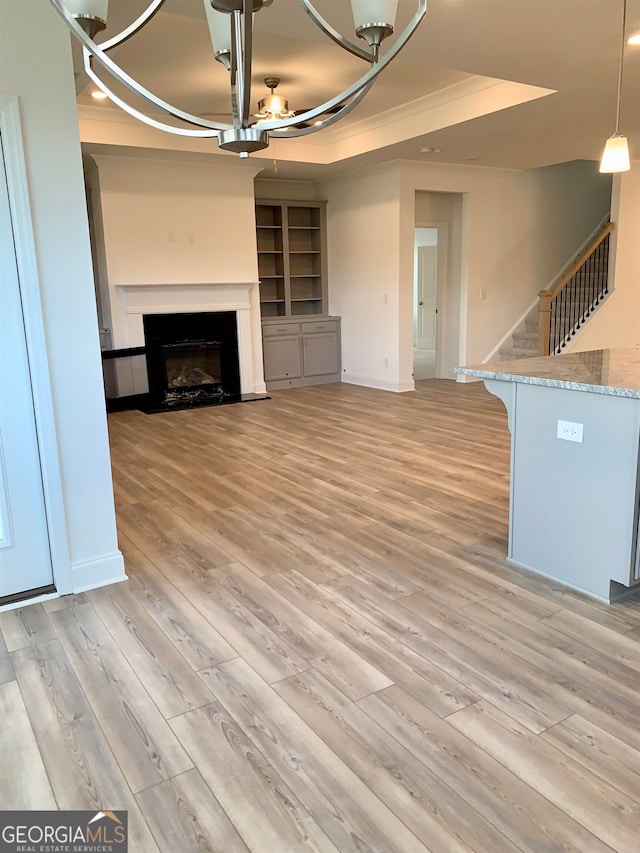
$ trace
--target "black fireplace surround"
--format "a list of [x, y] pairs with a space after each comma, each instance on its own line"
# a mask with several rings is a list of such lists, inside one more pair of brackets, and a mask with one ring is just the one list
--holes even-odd
[[158, 314], [143, 315], [143, 319], [149, 391], [144, 411], [156, 412], [239, 401], [241, 397], [236, 311]]

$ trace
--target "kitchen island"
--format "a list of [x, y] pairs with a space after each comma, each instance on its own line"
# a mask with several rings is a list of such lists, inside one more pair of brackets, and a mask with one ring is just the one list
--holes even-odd
[[456, 373], [482, 378], [488, 390], [505, 403], [511, 435], [511, 470], [508, 563], [548, 577], [604, 601], [612, 601], [633, 589], [640, 590], [639, 494], [640, 490], [640, 346], [629, 348], [591, 351], [456, 368]]

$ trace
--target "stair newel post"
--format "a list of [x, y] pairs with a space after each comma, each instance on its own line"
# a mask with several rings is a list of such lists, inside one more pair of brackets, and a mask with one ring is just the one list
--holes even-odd
[[538, 328], [538, 353], [545, 356], [549, 354], [550, 332], [550, 324], [551, 310], [552, 294], [549, 290], [539, 291]]

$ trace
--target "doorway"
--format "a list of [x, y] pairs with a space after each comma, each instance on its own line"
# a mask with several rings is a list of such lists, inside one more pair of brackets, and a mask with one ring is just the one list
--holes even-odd
[[439, 223], [414, 228], [414, 283], [413, 314], [413, 372], [414, 380], [434, 379], [440, 377], [439, 340], [440, 323], [439, 308], [442, 299], [442, 292], [446, 284], [446, 225]]

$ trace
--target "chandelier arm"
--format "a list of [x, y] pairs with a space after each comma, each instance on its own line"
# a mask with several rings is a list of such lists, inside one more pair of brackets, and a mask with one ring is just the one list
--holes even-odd
[[134, 118], [156, 129], [178, 135], [194, 138], [216, 138], [220, 131], [231, 127], [228, 125], [215, 130], [210, 128], [197, 130], [172, 126], [159, 121], [148, 116], [128, 104], [117, 95], [97, 76], [90, 63], [90, 55], [86, 47], [84, 51], [85, 61], [85, 72], [96, 85], [103, 92], [119, 107]]
[[241, 120], [239, 103], [241, 98], [242, 76], [242, 68], [239, 64], [239, 60], [242, 56], [240, 18], [241, 20], [241, 14], [240, 10], [235, 10], [231, 14], [230, 26], [231, 30], [230, 84], [232, 113], [233, 117], [233, 126], [237, 128], [241, 128]]
[[[139, 84], [118, 66], [82, 29], [60, 0], [48, 0], [61, 16], [73, 34], [82, 45], [86, 52], [92, 56], [104, 69], [129, 90], [163, 112], [194, 126], [211, 130], [220, 131], [229, 129], [229, 125], [212, 122], [201, 117], [190, 114], [164, 101]], [[111, 99], [111, 94], [104, 90]]]
[[320, 14], [309, 0], [300, 0], [301, 4], [308, 15], [318, 27], [332, 40], [344, 49], [356, 56], [370, 63], [375, 61], [374, 55], [354, 44], [347, 39], [327, 22]]
[[328, 127], [337, 122], [352, 111], [364, 98], [372, 87], [375, 81], [371, 81], [338, 112], [326, 118], [320, 123], [315, 123], [311, 126], [307, 127], [285, 129], [281, 131], [276, 130], [268, 132], [274, 138], [289, 138], [305, 136]]
[[253, 4], [252, 0], [243, 0], [243, 19], [244, 29], [242, 35], [242, 52], [241, 56], [242, 60], [241, 66], [242, 72], [242, 127], [247, 128], [249, 124], [251, 109], [251, 75], [252, 69], [253, 29]]
[[101, 50], [107, 51], [129, 39], [137, 33], [159, 11], [167, 0], [153, 0], [141, 15], [130, 25], [118, 34], [100, 44]]
[[[349, 100], [377, 77], [404, 47], [426, 14], [427, 8], [427, 0], [419, 0], [417, 11], [405, 29], [398, 37], [384, 57], [378, 61], [360, 78], [340, 94], [320, 105], [290, 119], [285, 119], [278, 122], [277, 128], [295, 127], [298, 123], [310, 121]], [[270, 132], [271, 128], [265, 123], [264, 128], [266, 132]]]

